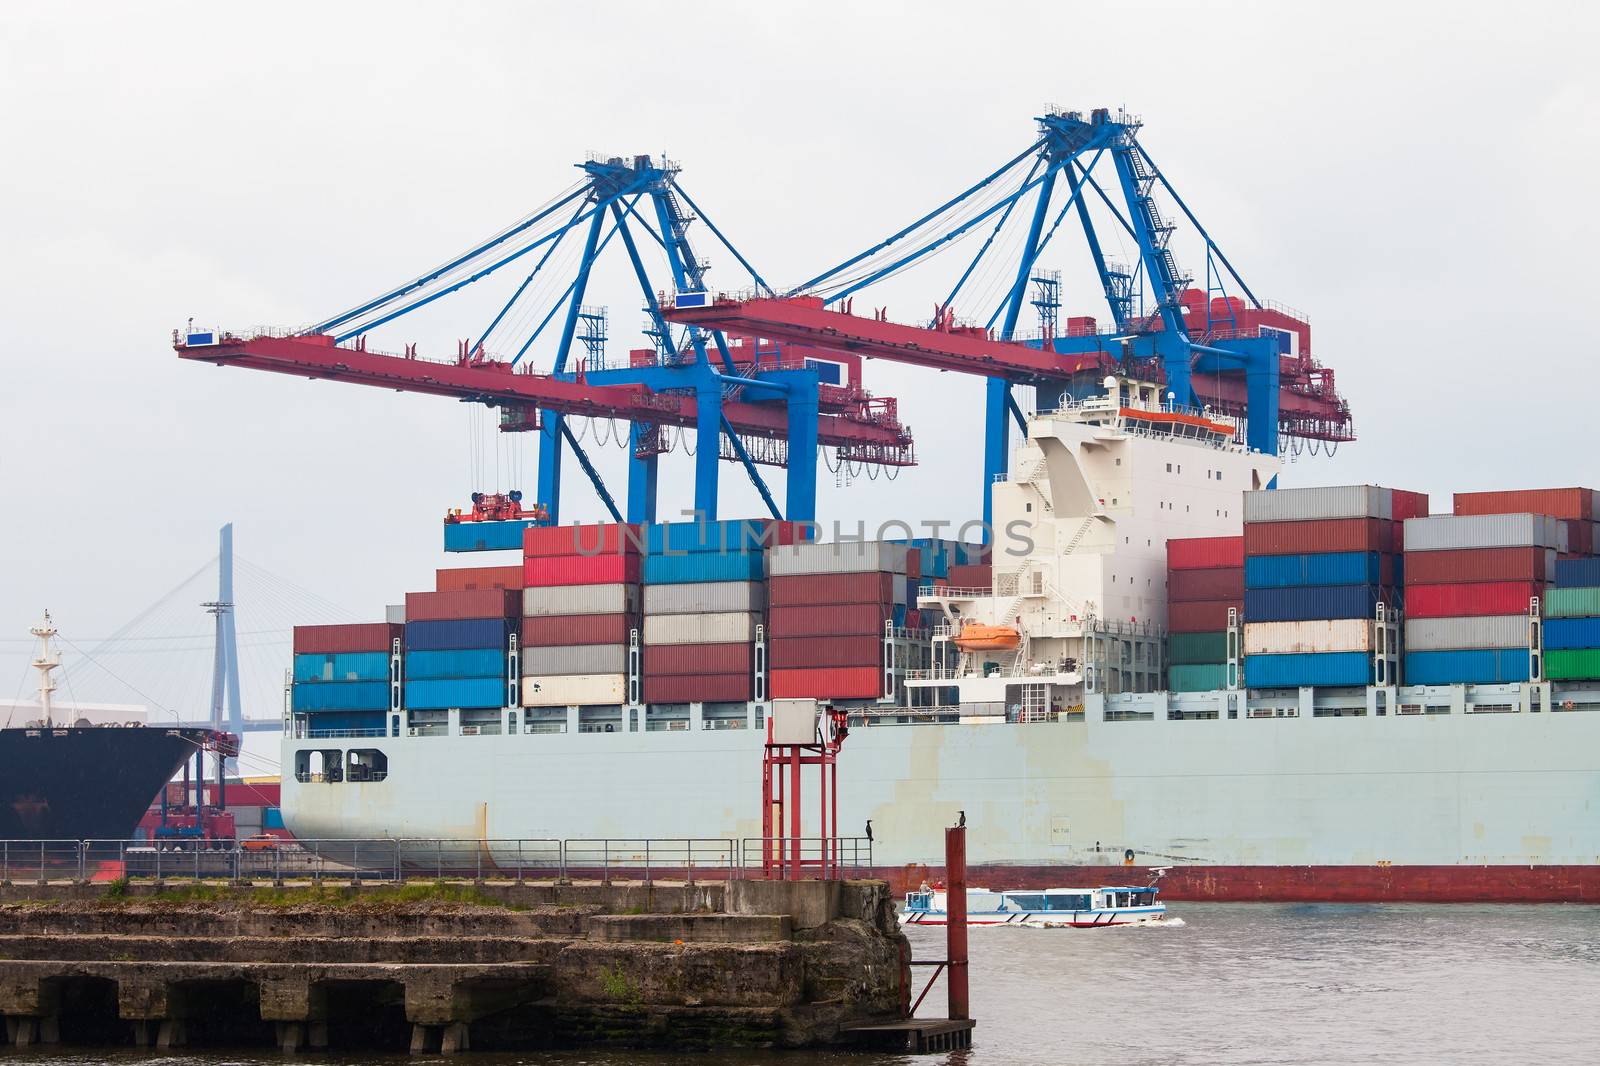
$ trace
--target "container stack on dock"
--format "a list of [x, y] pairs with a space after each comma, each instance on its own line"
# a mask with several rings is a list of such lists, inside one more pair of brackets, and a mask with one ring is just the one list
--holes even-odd
[[921, 551], [882, 540], [788, 545], [771, 550], [768, 559], [770, 697], [776, 698], [867, 699], [882, 695], [885, 689], [884, 646], [887, 627], [905, 617], [910, 577]]
[[1455, 493], [1453, 497], [1453, 513], [1458, 516], [1478, 516], [1532, 513], [1562, 520], [1567, 527], [1567, 540], [1560, 554], [1576, 557], [1587, 557], [1594, 554], [1597, 547], [1595, 515], [1595, 489], [1581, 487], [1551, 489], [1529, 489]]
[[1243, 622], [1244, 564], [1242, 536], [1171, 539], [1167, 541], [1168, 649], [1168, 689], [1175, 692], [1212, 690], [1235, 686], [1239, 679], [1228, 677], [1230, 611], [1236, 623]]
[[1341, 486], [1247, 492], [1244, 499], [1245, 637], [1245, 679], [1250, 688], [1287, 688], [1307, 686], [1358, 686], [1399, 682], [1386, 667], [1398, 666], [1397, 652], [1375, 624], [1381, 603], [1389, 612], [1401, 607], [1398, 523], [1428, 511], [1427, 495], [1375, 486]]
[[1554, 565], [1555, 585], [1546, 591], [1544, 599], [1544, 678], [1554, 681], [1600, 681], [1600, 558], [1559, 559]]
[[315, 625], [293, 627], [294, 662], [291, 701], [293, 712], [315, 714], [315, 733], [368, 735], [384, 733], [386, 713], [391, 706], [390, 677], [391, 656], [395, 640], [402, 637], [403, 627], [384, 623]]
[[[508, 639], [520, 614], [520, 595], [516, 590], [492, 587], [451, 591], [419, 592], [406, 594], [405, 655], [405, 706], [414, 710], [497, 711], [507, 705], [509, 698], [507, 669]], [[498, 723], [498, 716], [479, 715], [470, 717]]]
[[571, 705], [617, 705], [628, 701], [629, 647], [632, 633], [639, 625], [640, 540], [638, 528], [613, 523], [590, 526], [531, 527], [525, 531], [521, 638], [522, 700], [523, 707], [565, 707]]

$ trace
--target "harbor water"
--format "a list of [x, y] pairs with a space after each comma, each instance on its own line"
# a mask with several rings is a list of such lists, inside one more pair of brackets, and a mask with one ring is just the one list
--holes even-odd
[[[1016, 1066], [1039, 1064], [1308, 1064], [1369, 1062], [1454, 1064], [1571, 1061], [1589, 1058], [1600, 1037], [1600, 907], [1504, 906], [1173, 904], [1167, 925], [1095, 930], [974, 929], [971, 934], [972, 1005], [978, 1023], [973, 1050], [940, 1056], [724, 1052], [682, 1055], [605, 1051], [465, 1055], [444, 1060], [316, 1052], [287, 1057], [266, 1049], [214, 1050], [155, 1055], [127, 1050], [54, 1049], [0, 1052], [3, 1066], [160, 1063], [164, 1066], [438, 1062], [567, 1066], [731, 1066], [945, 1064]], [[942, 929], [910, 929], [917, 959], [938, 958], [943, 952]], [[933, 1016], [944, 1010], [942, 984], [932, 991], [921, 1013]]]

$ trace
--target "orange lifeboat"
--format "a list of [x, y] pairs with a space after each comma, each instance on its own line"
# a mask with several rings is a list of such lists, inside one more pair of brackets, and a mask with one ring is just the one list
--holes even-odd
[[966, 623], [954, 639], [954, 643], [963, 651], [1004, 651], [1017, 649], [1020, 644], [1020, 635], [1017, 629], [1009, 626], [1000, 626], [975, 623]]

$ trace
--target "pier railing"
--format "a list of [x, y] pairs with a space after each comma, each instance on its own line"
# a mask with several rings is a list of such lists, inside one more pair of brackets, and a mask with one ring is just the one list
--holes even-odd
[[873, 866], [869, 838], [842, 838], [679, 838], [497, 839], [397, 838], [281, 839], [215, 843], [187, 840], [134, 841], [0, 840], [0, 883], [107, 882], [118, 880], [337, 881], [398, 883], [410, 880], [535, 881], [675, 881], [765, 879], [773, 874], [764, 858], [778, 849], [804, 857], [807, 865], [825, 865], [833, 876], [865, 876]]

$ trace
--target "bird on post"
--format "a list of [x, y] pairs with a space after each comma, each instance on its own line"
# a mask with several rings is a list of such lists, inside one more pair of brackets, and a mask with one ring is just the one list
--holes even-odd
[[865, 829], [865, 836], [868, 842], [872, 842], [874, 838], [873, 839], [872, 819], [868, 818], [866, 822]]
[[958, 815], [957, 828], [964, 828], [966, 824], [966, 815], [964, 810], [959, 810]]

